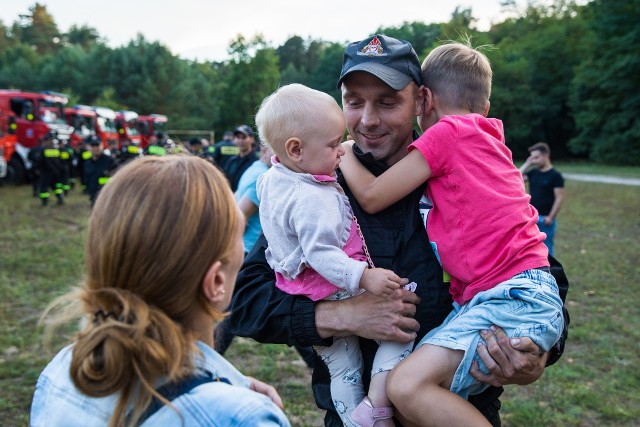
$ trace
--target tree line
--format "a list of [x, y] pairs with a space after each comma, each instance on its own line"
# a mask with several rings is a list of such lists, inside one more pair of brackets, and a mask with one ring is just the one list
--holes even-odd
[[[434, 47], [448, 40], [470, 39], [473, 46], [480, 46], [491, 61], [494, 73], [490, 115], [503, 120], [508, 144], [517, 159], [526, 157], [527, 147], [538, 141], [550, 143], [555, 158], [581, 158], [603, 163], [640, 166], [640, 25], [640, 0], [594, 0], [587, 3], [567, 0], [533, 1], [521, 8], [515, 0], [502, 1], [506, 18], [486, 31], [480, 31], [470, 9], [457, 8], [447, 23], [406, 22], [399, 26], [378, 28], [371, 31], [410, 41], [421, 59]], [[228, 60], [205, 62], [182, 59], [172, 54], [166, 46], [137, 34], [127, 45], [111, 48], [93, 27], [74, 26], [62, 33], [44, 5], [37, 3], [9, 27], [0, 21], [0, 88], [17, 88], [30, 91], [53, 90], [68, 94], [70, 102], [134, 110], [141, 114], [159, 113], [168, 115], [174, 129], [214, 129], [219, 133], [243, 123], [253, 125], [255, 112], [263, 98], [281, 85], [297, 82], [331, 94], [340, 102], [340, 93], [336, 85], [342, 63], [343, 43], [293, 36], [279, 46], [274, 46], [258, 34], [247, 36], [240, 34], [228, 45]]]

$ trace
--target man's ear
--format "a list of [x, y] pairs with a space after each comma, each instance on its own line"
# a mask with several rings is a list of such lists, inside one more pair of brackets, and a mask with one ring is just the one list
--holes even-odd
[[287, 155], [290, 160], [297, 163], [301, 160], [302, 156], [302, 147], [303, 143], [298, 137], [293, 137], [288, 139], [285, 143], [285, 150]]
[[490, 109], [490, 101], [487, 101], [483, 115], [485, 117], [487, 117], [488, 113]]
[[225, 287], [227, 279], [225, 273], [222, 269], [222, 263], [219, 261], [215, 261], [207, 271], [203, 280], [202, 287], [203, 285], [203, 292], [207, 300], [213, 305], [218, 305], [225, 301]]

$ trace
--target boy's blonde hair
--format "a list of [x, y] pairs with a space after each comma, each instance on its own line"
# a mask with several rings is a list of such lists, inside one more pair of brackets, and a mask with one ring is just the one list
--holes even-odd
[[468, 109], [474, 113], [483, 114], [491, 95], [492, 72], [489, 60], [484, 54], [466, 44], [453, 42], [438, 47], [431, 51], [423, 62], [421, 69], [424, 85], [432, 91], [447, 108], [461, 108]]
[[263, 100], [256, 116], [256, 123], [261, 140], [270, 146], [273, 152], [280, 157], [285, 156], [285, 142], [294, 136], [304, 140], [313, 129], [310, 123], [314, 123], [320, 117], [328, 111], [330, 107], [336, 107], [340, 112], [340, 107], [331, 96], [323, 92], [315, 90], [301, 84], [291, 84], [281, 87]]

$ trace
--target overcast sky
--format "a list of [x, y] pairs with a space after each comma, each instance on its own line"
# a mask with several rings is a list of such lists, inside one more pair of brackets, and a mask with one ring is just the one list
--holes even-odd
[[[159, 41], [180, 57], [201, 60], [226, 60], [228, 43], [240, 33], [249, 38], [259, 32], [276, 47], [293, 35], [342, 43], [362, 39], [381, 26], [400, 26], [404, 21], [447, 22], [456, 6], [472, 9], [473, 16], [479, 19], [479, 29], [487, 30], [491, 21], [499, 20], [501, 9], [498, 0], [464, 0], [459, 1], [427, 0], [394, 0], [390, 1], [324, 0], [313, 1], [295, 0], [161, 0], [39, 0], [53, 17], [60, 31], [65, 32], [73, 25], [94, 27], [112, 48], [128, 43], [139, 32], [149, 41]], [[36, 4], [36, 0], [0, 0], [0, 19], [7, 27]]]

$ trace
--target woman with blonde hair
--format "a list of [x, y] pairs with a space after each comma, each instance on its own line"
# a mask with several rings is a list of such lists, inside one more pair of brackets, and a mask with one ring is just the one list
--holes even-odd
[[224, 317], [243, 257], [243, 237], [244, 221], [223, 175], [204, 159], [186, 156], [153, 157], [132, 161], [117, 172], [101, 192], [90, 217], [85, 256], [86, 274], [83, 285], [54, 301], [44, 314], [49, 336], [55, 326], [77, 317], [84, 318], [83, 325], [73, 344], [60, 351], [40, 375], [31, 409], [31, 426], [146, 425], [181, 426], [221, 425], [288, 426], [280, 398], [273, 387], [243, 375], [213, 349], [213, 326]]

